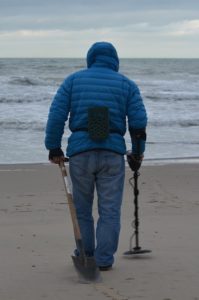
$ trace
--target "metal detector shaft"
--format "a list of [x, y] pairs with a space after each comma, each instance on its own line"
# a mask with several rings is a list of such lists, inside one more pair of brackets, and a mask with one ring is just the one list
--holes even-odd
[[139, 221], [138, 208], [139, 210], [138, 203], [138, 197], [139, 193], [138, 186], [138, 175], [139, 177], [138, 171], [135, 171], [134, 174], [134, 202], [135, 210], [134, 214], [135, 218], [135, 244], [136, 248], [140, 248], [139, 245]]
[[[139, 193], [138, 186], [138, 178], [139, 174], [137, 169], [134, 173], [134, 197], [135, 213], [134, 212], [135, 219], [135, 242], [136, 247], [135, 248], [139, 249], [139, 223], [138, 208], [139, 210], [138, 203], [138, 197]], [[140, 136], [137, 140], [137, 158], [140, 159]]]

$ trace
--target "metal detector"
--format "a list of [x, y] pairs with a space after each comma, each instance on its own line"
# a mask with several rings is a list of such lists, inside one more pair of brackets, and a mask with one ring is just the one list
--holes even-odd
[[[129, 249], [130, 250], [123, 253], [125, 255], [135, 255], [149, 253], [151, 252], [151, 250], [143, 249], [140, 247], [139, 242], [139, 221], [138, 208], [139, 210], [138, 203], [138, 197], [139, 193], [138, 186], [138, 179], [139, 175], [140, 175], [138, 171], [134, 171], [134, 176], [129, 179], [129, 182], [132, 187], [133, 187], [134, 191], [134, 208], [135, 206], [134, 215], [135, 218], [131, 225], [134, 229], [134, 231], [130, 238]], [[132, 246], [132, 242], [134, 237], [135, 237], [135, 247]], [[134, 186], [132, 182], [134, 178]]]
[[[134, 176], [129, 179], [129, 182], [132, 187], [134, 191], [134, 208], [135, 206], [134, 215], [135, 219], [134, 220], [131, 224], [134, 231], [130, 239], [129, 251], [127, 251], [123, 253], [125, 256], [132, 255], [136, 255], [150, 253], [151, 251], [152, 250], [143, 249], [140, 247], [139, 242], [139, 221], [138, 208], [139, 210], [138, 203], [138, 197], [139, 193], [138, 184], [138, 177], [140, 176], [140, 172], [139, 174], [138, 170], [141, 165], [141, 161], [140, 164], [138, 168], [134, 172]], [[137, 158], [139, 162], [140, 156], [140, 137], [139, 135], [135, 138], [137, 138]], [[135, 237], [135, 247], [132, 246], [132, 242], [134, 237]], [[134, 178], [134, 185], [132, 182]], [[128, 161], [128, 157], [127, 155], [127, 159]], [[130, 168], [131, 166], [129, 162]]]

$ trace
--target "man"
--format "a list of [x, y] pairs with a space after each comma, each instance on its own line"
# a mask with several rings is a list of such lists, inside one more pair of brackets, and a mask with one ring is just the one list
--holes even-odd
[[[90, 257], [94, 255], [100, 270], [109, 270], [114, 262], [114, 255], [118, 246], [120, 227], [120, 217], [125, 171], [124, 157], [126, 150], [124, 137], [126, 130], [126, 117], [128, 121], [128, 127], [132, 140], [132, 152], [129, 157], [132, 169], [139, 169], [144, 152], [146, 136], [145, 131], [147, 120], [145, 108], [138, 88], [135, 83], [118, 72], [119, 66], [119, 60], [116, 50], [112, 44], [105, 42], [97, 42], [89, 50], [87, 56], [87, 69], [75, 73], [66, 78], [58, 90], [51, 105], [47, 123], [45, 144], [49, 152], [49, 161], [59, 164], [64, 158], [64, 154], [61, 149], [61, 142], [65, 123], [69, 116], [69, 128], [72, 133], [68, 139], [67, 154], [69, 161], [70, 174], [73, 186], [73, 197], [86, 254]], [[95, 186], [97, 192], [99, 217], [96, 228], [96, 246], [95, 243], [95, 236], [94, 221], [92, 215], [92, 209]], [[74, 252], [78, 255], [78, 249]]]

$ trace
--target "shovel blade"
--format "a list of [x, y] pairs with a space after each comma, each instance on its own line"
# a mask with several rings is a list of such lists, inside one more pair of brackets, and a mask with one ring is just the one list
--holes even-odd
[[72, 256], [72, 258], [75, 268], [79, 275], [81, 279], [88, 281], [99, 281], [100, 279], [100, 274], [99, 269], [96, 264], [94, 257], [88, 257], [76, 256]]

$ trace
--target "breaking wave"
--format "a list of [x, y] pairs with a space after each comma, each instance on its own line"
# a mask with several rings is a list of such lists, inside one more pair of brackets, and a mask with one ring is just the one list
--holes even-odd
[[8, 129], [23, 130], [27, 130], [40, 131], [44, 131], [45, 129], [45, 124], [41, 122], [34, 122], [16, 121], [1, 121], [0, 124], [0, 128], [3, 129], [10, 130]]
[[36, 98], [35, 96], [34, 98], [32, 97], [16, 98], [8, 97], [0, 97], [0, 103], [8, 104], [17, 103], [17, 104], [24, 103], [37, 103], [41, 102], [50, 101], [52, 100], [52, 96], [48, 96], [42, 97], [43, 96]]
[[17, 85], [26, 86], [30, 86], [45, 85], [45, 82], [44, 82], [40, 80], [27, 77], [12, 77], [9, 81], [8, 83], [11, 85]]
[[174, 126], [187, 127], [192, 127], [199, 126], [199, 119], [197, 120], [180, 120], [174, 121], [170, 120], [166, 121], [156, 120], [158, 121], [153, 121], [149, 122], [150, 125], [156, 127]]

